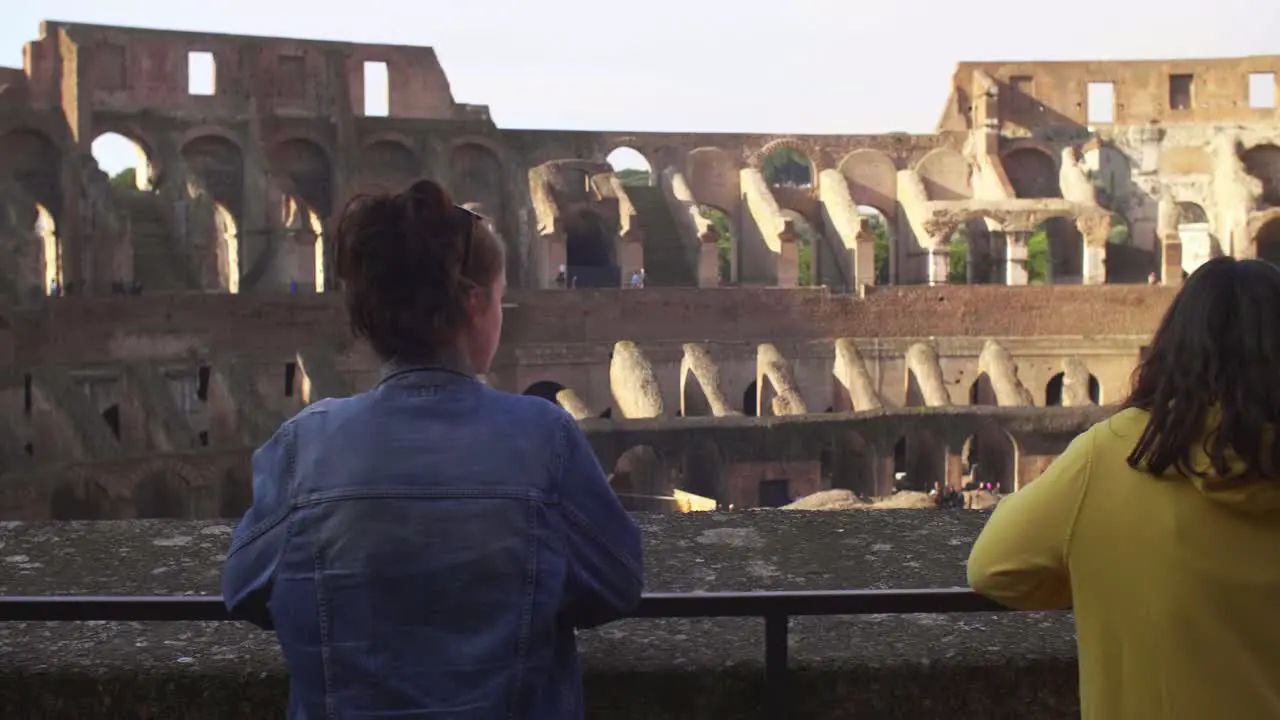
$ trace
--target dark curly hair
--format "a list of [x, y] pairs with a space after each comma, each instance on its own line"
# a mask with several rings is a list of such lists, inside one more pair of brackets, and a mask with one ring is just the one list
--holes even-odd
[[336, 268], [353, 334], [367, 340], [381, 359], [430, 359], [452, 343], [466, 315], [466, 300], [471, 289], [489, 287], [499, 276], [505, 265], [505, 247], [478, 215], [454, 204], [448, 192], [432, 180], [419, 180], [402, 192], [358, 196], [347, 204], [337, 228]]
[[[1192, 273], [1168, 309], [1152, 341], [1148, 355], [1135, 371], [1133, 391], [1123, 405], [1148, 411], [1149, 421], [1128, 459], [1129, 466], [1161, 476], [1170, 467], [1182, 475], [1277, 479], [1276, 459], [1280, 458], [1280, 440], [1274, 429], [1280, 418], [1280, 268], [1262, 261], [1221, 257], [1211, 260]], [[1192, 453], [1201, 442], [1212, 468], [1193, 467]], [[1205, 427], [1212, 411], [1217, 425]]]

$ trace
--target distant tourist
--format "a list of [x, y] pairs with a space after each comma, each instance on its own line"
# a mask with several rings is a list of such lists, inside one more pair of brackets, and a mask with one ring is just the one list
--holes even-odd
[[1159, 278], [1156, 272], [1152, 271], [1148, 276], [1147, 281], [1149, 285], [1155, 285], [1159, 284]]
[[1280, 384], [1280, 269], [1261, 261], [1219, 257], [1196, 269], [1170, 305], [1137, 372], [1132, 392], [1116, 414], [1077, 437], [1037, 481], [1003, 499], [976, 542], [968, 564], [969, 581], [976, 591], [1014, 608], [1041, 610], [1074, 608], [1078, 637], [1082, 717], [1091, 720], [1280, 719], [1280, 626], [1275, 612], [1280, 595]]
[[566, 266], [564, 265], [560, 265], [554, 281], [558, 288], [565, 288], [567, 283]]
[[296, 295], [298, 291], [298, 284], [296, 280], [291, 279], [288, 286], [290, 295]]
[[253, 456], [253, 504], [236, 529], [226, 560], [222, 591], [233, 614], [276, 632], [289, 668], [291, 720], [330, 718], [582, 718], [583, 706], [574, 628], [591, 628], [632, 612], [639, 602], [643, 581], [640, 531], [616, 498], [579, 424], [556, 403], [492, 390], [475, 378], [489, 370], [501, 334], [506, 250], [477, 215], [457, 206], [436, 183], [419, 181], [400, 194], [364, 197], [349, 205], [338, 225], [336, 263], [351, 327], [386, 363], [376, 388], [350, 398], [320, 400], [286, 422]]
[[643, 276], [641, 271], [638, 268], [633, 274], [631, 278], [631, 288], [643, 288]]
[[57, 280], [53, 280], [50, 282], [49, 293], [49, 297], [60, 297], [62, 294], [62, 290], [60, 285]]

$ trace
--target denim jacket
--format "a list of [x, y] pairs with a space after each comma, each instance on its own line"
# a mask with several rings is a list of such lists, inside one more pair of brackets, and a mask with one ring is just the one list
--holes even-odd
[[289, 720], [563, 720], [583, 717], [581, 683], [574, 629], [599, 625], [631, 612], [639, 601], [643, 580], [639, 530], [621, 506], [577, 423], [559, 407], [542, 399], [498, 392], [465, 375], [412, 367], [390, 372], [375, 389], [351, 398], [318, 401], [288, 421], [253, 456], [253, 504], [236, 529], [226, 562], [222, 591], [231, 612], [277, 634], [291, 677]]

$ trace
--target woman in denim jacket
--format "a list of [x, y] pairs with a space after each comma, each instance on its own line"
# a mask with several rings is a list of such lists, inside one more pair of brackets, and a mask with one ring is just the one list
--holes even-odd
[[584, 716], [574, 630], [606, 623], [635, 609], [644, 583], [639, 529], [621, 507], [581, 430], [566, 412], [545, 400], [494, 391], [475, 378], [488, 370], [500, 339], [505, 282], [505, 248], [479, 217], [453, 204], [443, 188], [422, 180], [400, 194], [365, 197], [348, 206], [338, 231], [337, 269], [351, 326], [385, 362], [381, 381], [368, 393], [314, 403], [282, 426], [253, 456], [253, 504], [234, 533], [222, 585], [231, 612], [277, 634], [291, 675], [290, 720], [397, 718], [565, 720]]

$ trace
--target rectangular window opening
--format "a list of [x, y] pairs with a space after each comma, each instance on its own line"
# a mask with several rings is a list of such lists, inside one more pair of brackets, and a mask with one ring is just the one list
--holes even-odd
[[1115, 121], [1115, 97], [1114, 82], [1090, 82], [1087, 86], [1086, 109], [1088, 124], [1109, 124]]
[[364, 115], [368, 117], [388, 117], [390, 108], [389, 68], [386, 62], [374, 61], [367, 61], [363, 63], [364, 83]]
[[1277, 104], [1276, 73], [1251, 73], [1248, 78], [1249, 107], [1255, 109], [1275, 109]]
[[1189, 110], [1192, 108], [1193, 74], [1176, 74], [1169, 76], [1169, 109], [1174, 110]]
[[216, 63], [213, 53], [205, 51], [193, 51], [188, 53], [188, 91], [190, 95], [201, 96], [215, 96], [216, 84]]
[[198, 401], [207, 402], [208, 397], [211, 367], [207, 366], [200, 366], [198, 369], [198, 380], [196, 393]]
[[294, 362], [285, 363], [284, 388], [284, 393], [285, 397], [293, 397], [295, 392], [295, 388], [297, 376], [297, 364]]

